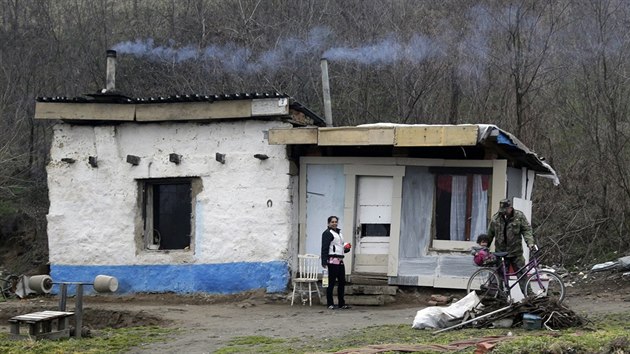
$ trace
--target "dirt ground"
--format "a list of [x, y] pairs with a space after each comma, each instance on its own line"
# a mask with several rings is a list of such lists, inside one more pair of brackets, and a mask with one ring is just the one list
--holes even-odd
[[[211, 353], [234, 337], [256, 335], [281, 338], [305, 337], [324, 338], [342, 335], [352, 330], [376, 325], [391, 324], [411, 325], [418, 310], [424, 308], [431, 294], [437, 293], [459, 297], [464, 296], [463, 292], [427, 288], [400, 290], [395, 303], [384, 306], [356, 306], [348, 310], [327, 310], [323, 305], [315, 304], [311, 307], [298, 304], [291, 307], [285, 294], [265, 294], [259, 291], [227, 296], [205, 295], [179, 296], [171, 294], [142, 294], [130, 296], [107, 295], [89, 296], [84, 297], [84, 324], [96, 332], [99, 328], [144, 325], [172, 326], [181, 329], [164, 343], [156, 343], [133, 349], [130, 353], [166, 353], [181, 352], [183, 347], [187, 353]], [[569, 284], [566, 305], [577, 313], [588, 317], [600, 314], [623, 312], [630, 312], [630, 279], [622, 277], [621, 273], [602, 272], [590, 274], [584, 279], [583, 275], [572, 275], [564, 279]], [[58, 299], [53, 296], [0, 302], [0, 323], [4, 324], [9, 317], [16, 315], [44, 309], [55, 309]], [[71, 311], [74, 301], [70, 300], [68, 306]], [[8, 327], [0, 328], [8, 333]]]

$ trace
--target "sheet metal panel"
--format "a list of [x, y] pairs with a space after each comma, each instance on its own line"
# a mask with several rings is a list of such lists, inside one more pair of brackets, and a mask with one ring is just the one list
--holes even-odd
[[347, 242], [350, 242], [352, 237], [352, 230], [345, 230], [344, 225], [352, 225], [352, 219], [347, 222], [343, 219], [345, 192], [345, 176], [343, 172], [343, 165], [330, 165], [308, 164], [306, 171], [307, 176], [306, 189], [306, 238], [305, 253], [321, 254], [321, 238], [322, 232], [327, 228], [327, 218], [332, 215], [336, 215], [340, 218], [338, 227], [342, 229], [342, 234]]

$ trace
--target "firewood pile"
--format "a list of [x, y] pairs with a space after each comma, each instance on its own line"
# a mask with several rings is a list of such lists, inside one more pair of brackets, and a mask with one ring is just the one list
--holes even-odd
[[[473, 327], [478, 328], [489, 327], [503, 319], [513, 319], [512, 327], [518, 327], [522, 325], [523, 314], [530, 314], [540, 316], [543, 329], [556, 330], [573, 327], [579, 327], [586, 324], [589, 320], [579, 315], [564, 305], [547, 297], [528, 297], [521, 302], [512, 304], [511, 308], [488, 317], [479, 320], [472, 323]], [[506, 302], [493, 299], [495, 301], [484, 301], [483, 306], [479, 309], [473, 309], [472, 317], [479, 317], [490, 313], [503, 307], [507, 306]]]

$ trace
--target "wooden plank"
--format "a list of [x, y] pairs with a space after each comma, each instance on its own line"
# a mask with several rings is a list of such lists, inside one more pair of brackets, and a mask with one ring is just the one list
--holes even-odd
[[394, 128], [372, 128], [350, 127], [336, 127], [334, 128], [319, 128], [318, 141], [318, 146], [346, 146], [369, 145], [393, 145], [394, 141]]
[[386, 286], [368, 285], [356, 285], [346, 285], [345, 294], [352, 295], [357, 295], [361, 294], [368, 295], [396, 295], [398, 287], [385, 285]]
[[215, 119], [246, 118], [251, 117], [251, 110], [252, 100], [238, 100], [234, 101], [198, 102], [164, 103], [142, 104], [136, 105], [136, 120], [141, 122], [162, 121], [210, 120]]
[[[381, 306], [385, 304], [386, 300], [385, 301], [386, 295], [348, 295], [344, 297], [345, 302], [349, 305], [366, 306]], [[333, 296], [334, 302], [338, 303], [337, 296]]]
[[42, 102], [36, 102], [35, 111], [35, 119], [58, 119], [81, 120], [127, 121], [133, 121], [134, 119], [136, 105], [132, 104], [85, 103], [64, 103]]
[[269, 130], [268, 141], [270, 145], [305, 144], [317, 144], [318, 136], [318, 132], [317, 128], [274, 128]]
[[430, 126], [399, 126], [395, 128], [395, 132], [394, 145], [400, 147], [445, 146], [473, 146], [477, 144], [478, 127], [476, 125], [436, 126]]
[[19, 321], [23, 322], [36, 321], [46, 320], [66, 317], [74, 315], [74, 312], [54, 311], [41, 311], [39, 312], [31, 313], [12, 317], [9, 321], [12, 322]]
[[387, 266], [388, 254], [356, 254], [354, 260], [356, 265], [376, 265]]
[[368, 274], [358, 273], [354, 272], [348, 276], [348, 283], [355, 284], [377, 286], [388, 286], [388, 277], [383, 274]]
[[[460, 241], [442, 240], [432, 239], [432, 245], [431, 249], [436, 250], [464, 251], [466, 252], [466, 256], [471, 247], [475, 245], [475, 241]], [[473, 237], [476, 238], [476, 235]]]

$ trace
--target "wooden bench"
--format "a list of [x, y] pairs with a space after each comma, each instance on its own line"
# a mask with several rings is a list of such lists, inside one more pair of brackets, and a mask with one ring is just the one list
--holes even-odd
[[[27, 335], [20, 335], [20, 324], [27, 324], [29, 327], [29, 336], [37, 340], [40, 339], [48, 339], [69, 338], [70, 334], [70, 330], [68, 326], [68, 318], [74, 316], [74, 312], [56, 311], [43, 311], [16, 316], [9, 319], [10, 327], [10, 334], [13, 339], [23, 338]], [[56, 322], [56, 330], [53, 330], [53, 322]]]

